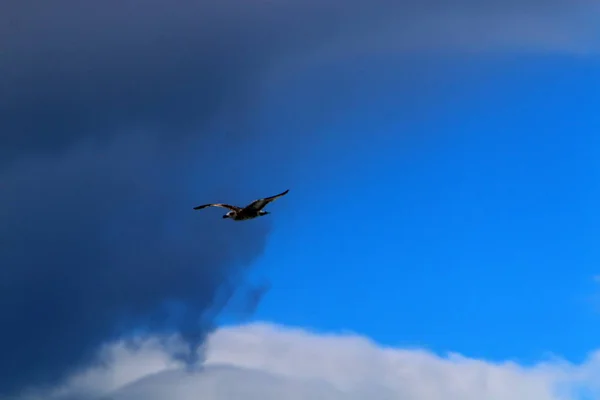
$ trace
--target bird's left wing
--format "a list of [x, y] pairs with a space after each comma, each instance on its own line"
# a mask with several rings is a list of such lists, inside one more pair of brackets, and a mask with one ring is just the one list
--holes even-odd
[[193, 208], [195, 210], [199, 210], [208, 207], [218, 207], [225, 208], [238, 212], [240, 211], [240, 208], [235, 206], [230, 205], [221, 203], [212, 203], [210, 204], [206, 204], [197, 206]]
[[285, 195], [289, 192], [289, 188], [288, 190], [276, 195], [260, 199], [258, 199], [249, 204], [246, 208], [251, 208], [257, 210], [259, 210], [263, 208], [268, 204], [273, 201]]

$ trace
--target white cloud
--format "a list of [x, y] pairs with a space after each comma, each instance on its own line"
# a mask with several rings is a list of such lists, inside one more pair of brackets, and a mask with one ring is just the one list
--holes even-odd
[[[201, 371], [192, 373], [182, 370], [169, 358], [167, 350], [155, 339], [140, 341], [136, 350], [122, 342], [106, 347], [104, 352], [109, 368], [95, 367], [76, 377], [55, 393], [55, 398], [97, 398], [101, 394], [107, 394], [110, 400], [233, 400], [240, 399], [281, 400], [309, 399], [322, 400], [354, 399], [387, 400], [575, 400], [600, 398], [600, 353], [593, 353], [585, 363], [575, 365], [560, 359], [546, 360], [531, 366], [524, 366], [509, 361], [498, 363], [469, 358], [452, 353], [442, 357], [422, 349], [405, 349], [380, 346], [364, 337], [348, 334], [319, 334], [300, 329], [260, 323], [220, 329], [209, 339], [207, 364]], [[166, 348], [178, 345], [177, 339], [171, 338]]]

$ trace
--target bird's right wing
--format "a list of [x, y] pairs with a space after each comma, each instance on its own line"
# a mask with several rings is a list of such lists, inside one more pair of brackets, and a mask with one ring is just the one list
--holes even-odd
[[247, 208], [251, 208], [259, 210], [263, 208], [268, 204], [273, 201], [285, 195], [289, 192], [289, 188], [288, 190], [276, 195], [260, 199], [258, 199], [254, 201], [247, 206]]
[[197, 206], [192, 209], [197, 210], [198, 210], [209, 207], [219, 207], [224, 208], [238, 212], [241, 210], [239, 207], [221, 203], [212, 203], [210, 204], [206, 204]]

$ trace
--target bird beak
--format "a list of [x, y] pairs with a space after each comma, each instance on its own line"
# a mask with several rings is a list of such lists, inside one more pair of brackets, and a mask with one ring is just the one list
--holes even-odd
[[225, 219], [230, 217], [226, 214], [225, 216], [224, 214], [222, 218]]

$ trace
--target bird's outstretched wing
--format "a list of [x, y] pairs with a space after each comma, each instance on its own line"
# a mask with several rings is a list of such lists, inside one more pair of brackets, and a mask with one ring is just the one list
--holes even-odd
[[250, 209], [251, 208], [255, 210], [260, 210], [266, 206], [266, 205], [280, 197], [284, 196], [285, 195], [289, 192], [289, 188], [288, 190], [276, 195], [260, 199], [258, 199], [254, 201], [244, 208]]
[[234, 206], [226, 204], [220, 203], [213, 203], [211, 204], [206, 204], [197, 206], [192, 209], [197, 210], [198, 210], [209, 207], [217, 207], [226, 208], [237, 212], [241, 211], [241, 208]]

